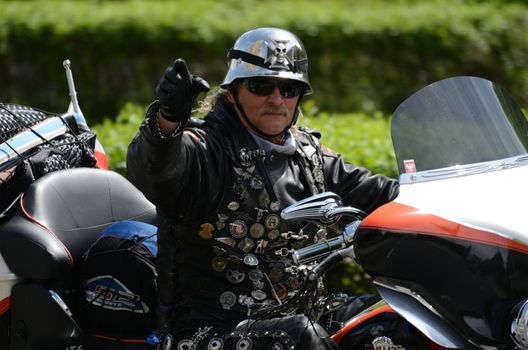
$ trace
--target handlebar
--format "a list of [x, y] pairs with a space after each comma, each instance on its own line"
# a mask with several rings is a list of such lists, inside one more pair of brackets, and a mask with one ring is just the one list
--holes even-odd
[[339, 263], [347, 257], [354, 256], [353, 246], [351, 246], [346, 248], [338, 250], [333, 252], [329, 255], [316, 266], [310, 273], [308, 277], [313, 280], [318, 276], [327, 271], [332, 267]]
[[309, 278], [313, 280], [318, 276], [327, 271], [340, 262], [346, 257], [351, 257], [355, 260], [353, 241], [353, 237], [357, 229], [362, 222], [358, 220], [347, 226], [342, 234], [329, 240], [322, 241], [306, 247], [293, 251], [292, 256], [295, 263], [299, 265], [309, 263], [320, 259], [324, 259], [316, 265], [309, 274]]
[[362, 221], [366, 217], [366, 213], [357, 208], [344, 207], [340, 197], [333, 192], [324, 192], [302, 200], [282, 210], [281, 216], [284, 221], [301, 221], [313, 223], [323, 226], [330, 226], [342, 234], [327, 240], [323, 240], [300, 249], [294, 250], [283, 248], [275, 253], [283, 254], [282, 250], [287, 254], [291, 254], [294, 265], [287, 268], [294, 273], [301, 273], [305, 278], [299, 290], [289, 299], [278, 305], [264, 305], [250, 313], [256, 319], [273, 317], [303, 310], [310, 314], [314, 312], [312, 301], [318, 300], [321, 295], [320, 278], [322, 274], [347, 257], [355, 258], [354, 254], [353, 239], [356, 231]]
[[359, 219], [346, 227], [344, 232], [340, 235], [331, 239], [322, 241], [297, 250], [292, 252], [292, 258], [296, 264], [305, 264], [323, 258], [333, 252], [340, 249], [345, 248], [352, 243], [354, 234], [361, 222]]

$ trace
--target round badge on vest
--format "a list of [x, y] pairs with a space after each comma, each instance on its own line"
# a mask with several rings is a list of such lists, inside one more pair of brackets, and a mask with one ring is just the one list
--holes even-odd
[[245, 222], [241, 220], [235, 220], [234, 222], [230, 223], [230, 232], [233, 237], [238, 238], [243, 238], [247, 233], [247, 226]]
[[275, 214], [271, 214], [267, 216], [264, 222], [265, 225], [267, 229], [272, 230], [278, 228], [280, 222], [280, 218], [279, 215]]
[[224, 346], [224, 342], [222, 338], [216, 337], [210, 340], [208, 344], [208, 350], [222, 350]]
[[224, 257], [218, 256], [217, 256], [212, 259], [212, 266], [214, 270], [218, 272], [222, 272], [226, 269], [227, 265], [227, 261]]
[[260, 238], [264, 235], [265, 231], [265, 229], [263, 225], [259, 223], [255, 223], [251, 225], [249, 232], [251, 237], [255, 238], [256, 239]]
[[262, 280], [264, 276], [262, 271], [258, 269], [254, 269], [250, 271], [249, 270], [248, 276], [251, 281], [258, 281]]
[[261, 301], [266, 299], [267, 295], [264, 291], [260, 290], [255, 290], [251, 292], [251, 296], [256, 300]]
[[236, 296], [233, 292], [229, 291], [228, 291], [221, 293], [219, 300], [223, 308], [228, 310], [233, 306], [235, 305], [237, 300]]
[[276, 229], [269, 231], [267, 235], [268, 239], [273, 240], [277, 239], [280, 235], [280, 232]]

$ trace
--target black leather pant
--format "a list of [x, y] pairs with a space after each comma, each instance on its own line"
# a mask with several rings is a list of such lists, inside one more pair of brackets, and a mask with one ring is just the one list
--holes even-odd
[[330, 334], [334, 333], [341, 328], [342, 324], [365, 307], [379, 300], [379, 296], [373, 297], [369, 295], [358, 297], [345, 295], [341, 295], [343, 303], [333, 310], [328, 311], [317, 323], [303, 315], [293, 315], [261, 320], [246, 320], [238, 324], [235, 328], [215, 327], [202, 327], [200, 331], [175, 344], [176, 350], [187, 350], [191, 349], [208, 350], [229, 350], [233, 349], [240, 350], [258, 350], [262, 349], [279, 350], [307, 349], [322, 350], [334, 350], [338, 348], [334, 341], [330, 338]]
[[337, 346], [324, 329], [317, 323], [313, 322], [303, 315], [293, 315], [263, 320], [247, 320], [242, 322], [230, 331], [226, 332], [222, 329], [214, 328], [208, 329], [206, 334], [195, 333], [194, 338], [189, 342], [185, 343], [186, 339], [175, 346], [177, 350], [184, 350], [193, 349], [192, 344], [198, 343], [196, 350], [250, 350], [258, 350], [262, 349], [277, 350], [309, 349], [318, 350], [337, 350]]

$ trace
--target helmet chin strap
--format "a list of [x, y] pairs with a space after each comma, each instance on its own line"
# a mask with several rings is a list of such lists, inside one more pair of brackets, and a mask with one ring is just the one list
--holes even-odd
[[243, 118], [254, 133], [258, 135], [267, 139], [272, 139], [278, 136], [282, 135], [288, 130], [296, 123], [298, 116], [299, 112], [298, 108], [303, 94], [300, 95], [296, 105], [294, 115], [291, 122], [284, 129], [278, 133], [274, 134], [270, 134], [266, 133], [259, 128], [250, 121], [242, 105], [241, 105], [237, 91], [232, 87], [230, 90], [234, 98], [234, 103]]

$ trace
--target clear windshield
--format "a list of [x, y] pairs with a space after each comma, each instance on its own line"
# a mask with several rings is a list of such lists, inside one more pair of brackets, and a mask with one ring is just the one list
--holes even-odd
[[514, 157], [528, 153], [528, 123], [519, 106], [503, 88], [487, 80], [474, 77], [454, 77], [434, 83], [417, 92], [402, 103], [395, 111], [391, 127], [391, 132], [400, 174], [485, 162]]

